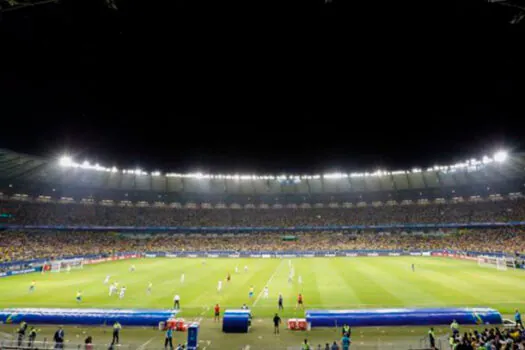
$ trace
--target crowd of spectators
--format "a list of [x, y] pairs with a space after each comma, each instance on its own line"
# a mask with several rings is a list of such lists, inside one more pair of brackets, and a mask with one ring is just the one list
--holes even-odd
[[498, 328], [487, 328], [482, 331], [473, 330], [475, 331], [466, 332], [462, 335], [459, 334], [451, 336], [450, 343], [451, 349], [456, 350], [520, 350], [525, 350], [525, 331], [517, 325], [515, 328], [501, 330]]
[[330, 251], [355, 250], [454, 250], [463, 251], [520, 253], [525, 251], [525, 229], [499, 228], [497, 229], [468, 230], [448, 232], [434, 232], [430, 234], [399, 232], [298, 232], [285, 239], [283, 234], [276, 232], [241, 234], [218, 234], [210, 235], [188, 234], [121, 234], [108, 232], [62, 231], [0, 231], [0, 262], [97, 254], [108, 255], [121, 252], [155, 252], [232, 251], [236, 252], [249, 251]]
[[242, 226], [246, 227], [263, 226], [278, 226], [283, 227], [309, 225], [321, 226], [328, 225], [365, 225], [427, 223], [456, 223], [520, 221], [525, 219], [525, 199], [485, 202], [470, 202], [442, 204], [414, 204], [408, 205], [353, 207], [354, 208], [243, 209], [179, 209], [168, 207], [141, 207], [133, 206], [127, 207], [76, 203], [62, 204], [58, 203], [14, 202], [0, 201], [0, 213], [9, 209], [11, 217], [3, 219], [5, 223], [30, 225], [82, 225], [119, 226]]
[[[380, 249], [411, 250], [451, 250], [512, 253], [525, 251], [525, 231], [519, 228], [504, 227], [497, 229], [473, 229], [465, 233], [460, 231], [436, 232], [430, 235], [396, 231], [389, 232], [365, 231], [323, 232], [319, 230], [311, 232], [294, 232], [295, 239], [284, 241], [280, 232], [264, 232], [230, 235], [193, 235], [175, 234], [123, 235], [108, 232], [64, 231], [15, 231], [11, 230], [0, 232], [0, 262], [95, 254], [112, 254], [120, 252], [187, 251], [327, 251]], [[284, 227], [338, 225], [366, 225], [420, 223], [452, 223], [525, 221], [525, 200], [506, 200], [490, 202], [470, 202], [451, 204], [376, 206], [345, 208], [271, 209], [185, 209], [149, 207], [125, 207], [94, 204], [71, 204], [0, 201], [1, 223], [28, 225], [86, 225], [109, 226], [177, 226], [201, 227], [206, 226]]]

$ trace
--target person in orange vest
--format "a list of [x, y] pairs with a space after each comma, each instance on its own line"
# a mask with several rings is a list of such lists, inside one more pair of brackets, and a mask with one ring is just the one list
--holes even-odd
[[303, 298], [302, 294], [300, 292], [298, 295], [296, 310], [299, 306], [304, 309]]
[[216, 304], [214, 308], [214, 322], [216, 322], [220, 320], [220, 308], [219, 304]]

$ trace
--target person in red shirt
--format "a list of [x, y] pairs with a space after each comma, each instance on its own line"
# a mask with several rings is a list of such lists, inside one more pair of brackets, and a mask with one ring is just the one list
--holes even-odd
[[301, 293], [299, 293], [298, 296], [296, 310], [299, 306], [304, 309], [303, 301], [303, 297]]
[[214, 322], [215, 322], [219, 321], [220, 317], [220, 308], [219, 304], [216, 304], [214, 308]]

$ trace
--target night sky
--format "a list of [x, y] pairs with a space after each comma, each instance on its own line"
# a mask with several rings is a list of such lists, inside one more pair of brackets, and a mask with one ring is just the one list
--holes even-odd
[[103, 0], [64, 0], [60, 3], [3, 13], [0, 25], [1, 50], [0, 81], [0, 147], [37, 155], [56, 156], [66, 149], [80, 161], [87, 159], [109, 166], [169, 171], [288, 173], [314, 173], [334, 170], [373, 171], [379, 167], [392, 170], [448, 163], [480, 156], [501, 148], [522, 152], [525, 121], [524, 54], [525, 23], [509, 25], [513, 10], [479, 0], [414, 2], [363, 2], [336, 0], [331, 4], [311, 0], [253, 1], [155, 1], [117, 0], [118, 11], [108, 9]]

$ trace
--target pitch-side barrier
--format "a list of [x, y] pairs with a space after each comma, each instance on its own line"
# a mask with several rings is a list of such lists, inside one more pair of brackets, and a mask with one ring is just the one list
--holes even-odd
[[427, 325], [448, 325], [454, 320], [463, 325], [498, 324], [503, 324], [502, 315], [497, 310], [489, 308], [390, 308], [388, 309], [367, 309], [345, 310], [310, 310], [306, 311], [306, 319], [310, 327], [341, 327], [345, 324], [352, 327], [375, 326], [394, 326]]
[[10, 308], [8, 309], [0, 309], [0, 323], [11, 324], [17, 324], [23, 321], [32, 324], [80, 325], [111, 325], [117, 321], [122, 325], [131, 326], [158, 326], [160, 322], [166, 322], [169, 318], [176, 318], [177, 310], [135, 309], [86, 309], [44, 308]]

